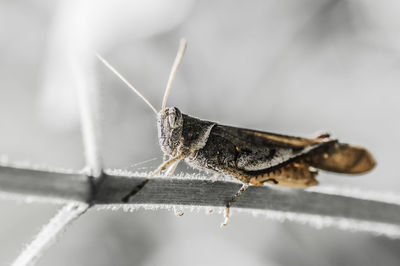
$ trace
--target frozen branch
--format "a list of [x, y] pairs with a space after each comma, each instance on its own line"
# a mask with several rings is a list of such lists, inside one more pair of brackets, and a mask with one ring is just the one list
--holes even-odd
[[55, 171], [50, 169], [26, 168], [25, 169], [21, 168], [7, 167], [2, 166], [0, 169], [0, 191], [9, 194], [19, 194], [31, 197], [41, 198], [50, 202], [66, 202], [71, 201], [88, 202], [91, 194], [91, 187], [88, 176], [78, 173], [59, 171]]
[[[70, 224], [92, 206], [92, 200], [93, 196], [96, 192], [95, 187], [98, 182], [101, 182], [102, 174], [102, 163], [100, 147], [99, 104], [99, 92], [94, 72], [93, 59], [87, 59], [87, 53], [83, 53], [85, 56], [76, 51], [70, 55], [71, 71], [73, 72], [79, 101], [82, 135], [84, 147], [85, 161], [85, 175], [71, 173], [66, 175], [61, 173], [37, 171], [36, 173], [28, 170], [18, 169], [14, 169], [19, 178], [9, 179], [14, 173], [10, 175], [10, 168], [6, 169], [2, 169], [4, 174], [4, 187], [9, 188], [13, 192], [26, 192], [30, 194], [55, 198], [80, 201], [78, 203], [70, 203], [62, 208], [60, 210], [40, 232], [19, 256], [13, 265], [17, 266], [34, 265], [43, 253], [55, 242], [57, 238], [66, 228]], [[90, 38], [82, 38], [80, 44], [80, 49], [90, 46]], [[80, 25], [84, 28], [87, 25]], [[70, 30], [74, 30], [71, 26]], [[17, 180], [18, 184], [13, 180]]]
[[95, 82], [95, 78], [93, 76], [92, 68], [79, 66], [75, 66], [76, 72], [76, 78], [78, 82], [77, 91], [79, 101], [81, 121], [81, 128], [84, 147], [84, 151], [86, 163], [86, 167], [89, 172], [89, 175], [95, 178], [99, 178], [102, 173], [102, 162], [100, 144], [99, 110], [98, 103], [99, 91]]
[[42, 229], [39, 233], [34, 239], [24, 250], [13, 263], [12, 266], [30, 265], [34, 265], [44, 251], [54, 243], [59, 235], [65, 230], [69, 224], [76, 219], [83, 213], [88, 209], [88, 205], [83, 203], [69, 203], [59, 210], [59, 211]]
[[[170, 178], [158, 176], [152, 180], [126, 203], [122, 199], [145, 180], [147, 173], [134, 173], [125, 171], [113, 170], [106, 171], [102, 181], [97, 186], [95, 196], [91, 192], [91, 187], [86, 176], [76, 173], [63, 173], [40, 171], [29, 169], [17, 169], [9, 167], [0, 167], [0, 191], [48, 198], [50, 201], [63, 200], [90, 202], [104, 208], [129, 208], [133, 209], [139, 206], [166, 207], [177, 205], [200, 208], [223, 208], [226, 203], [239, 188], [240, 184], [235, 182], [206, 180], [205, 176], [195, 177], [191, 176]], [[400, 238], [400, 200], [398, 196], [385, 193], [371, 193], [322, 187], [311, 190], [291, 189], [286, 189], [270, 186], [250, 187], [232, 208], [281, 220], [287, 220], [310, 224], [317, 227], [332, 226], [347, 230], [364, 231], [385, 235], [394, 238]]]

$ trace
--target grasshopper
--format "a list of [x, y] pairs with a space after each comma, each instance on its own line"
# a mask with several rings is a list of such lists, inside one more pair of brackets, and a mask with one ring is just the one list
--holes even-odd
[[223, 226], [227, 226], [231, 206], [250, 185], [261, 186], [267, 183], [287, 187], [304, 188], [317, 185], [316, 177], [319, 170], [348, 174], [358, 174], [367, 172], [373, 168], [376, 163], [370, 152], [363, 147], [342, 143], [328, 134], [320, 134], [314, 138], [306, 138], [272, 133], [256, 130], [223, 125], [216, 122], [203, 120], [184, 114], [176, 107], [166, 107], [168, 96], [177, 70], [186, 49], [186, 40], [181, 40], [179, 50], [172, 67], [164, 95], [160, 112], [102, 57], [98, 55], [99, 59], [127, 85], [147, 103], [157, 116], [158, 140], [165, 159], [163, 163], [149, 175], [145, 181], [138, 187], [133, 189], [123, 200], [127, 202], [135, 194], [155, 175], [166, 169], [171, 176], [179, 162], [183, 160], [191, 166], [198, 169], [234, 177], [242, 182], [242, 187], [226, 204]]

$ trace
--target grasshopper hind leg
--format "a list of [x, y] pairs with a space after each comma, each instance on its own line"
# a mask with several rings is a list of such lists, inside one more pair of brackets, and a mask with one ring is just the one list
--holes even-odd
[[297, 188], [304, 188], [317, 185], [318, 181], [315, 179], [318, 174], [318, 170], [312, 167], [305, 162], [299, 161], [287, 165], [281, 168], [275, 170], [268, 173], [252, 177], [249, 181], [253, 185], [257, 186], [261, 186], [265, 183], [268, 183], [276, 185]]
[[249, 186], [249, 184], [256, 186], [262, 186], [266, 183], [269, 183], [275, 185], [290, 187], [304, 188], [316, 185], [318, 184], [316, 177], [318, 173], [318, 170], [314, 168], [309, 166], [306, 162], [298, 161], [287, 165], [275, 170], [268, 173], [255, 176], [251, 176], [247, 177], [238, 175], [233, 175], [244, 183], [240, 189], [226, 205], [225, 213], [224, 217], [224, 221], [221, 225], [221, 227], [226, 226], [229, 220], [230, 212], [231, 207]]

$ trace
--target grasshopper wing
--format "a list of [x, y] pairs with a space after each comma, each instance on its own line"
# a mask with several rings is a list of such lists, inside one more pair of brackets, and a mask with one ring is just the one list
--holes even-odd
[[330, 138], [328, 133], [315, 138], [306, 138], [290, 136], [254, 130], [225, 126], [216, 125], [214, 133], [230, 140], [237, 148], [239, 152], [237, 159], [237, 167], [249, 173], [259, 174], [271, 171], [282, 167], [293, 162], [302, 162], [319, 169], [340, 173], [355, 174], [367, 172], [375, 166], [375, 160], [369, 151], [362, 147], [346, 144], [339, 143], [336, 139]]

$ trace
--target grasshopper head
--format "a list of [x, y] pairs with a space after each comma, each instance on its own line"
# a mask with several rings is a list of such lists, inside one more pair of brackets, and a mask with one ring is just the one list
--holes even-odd
[[169, 107], [171, 108], [167, 108], [163, 111], [158, 112], [157, 117], [157, 122], [159, 143], [163, 152], [166, 154], [174, 156], [177, 152], [181, 141], [182, 132], [183, 128], [183, 118], [181, 113], [178, 108], [174, 107]]

